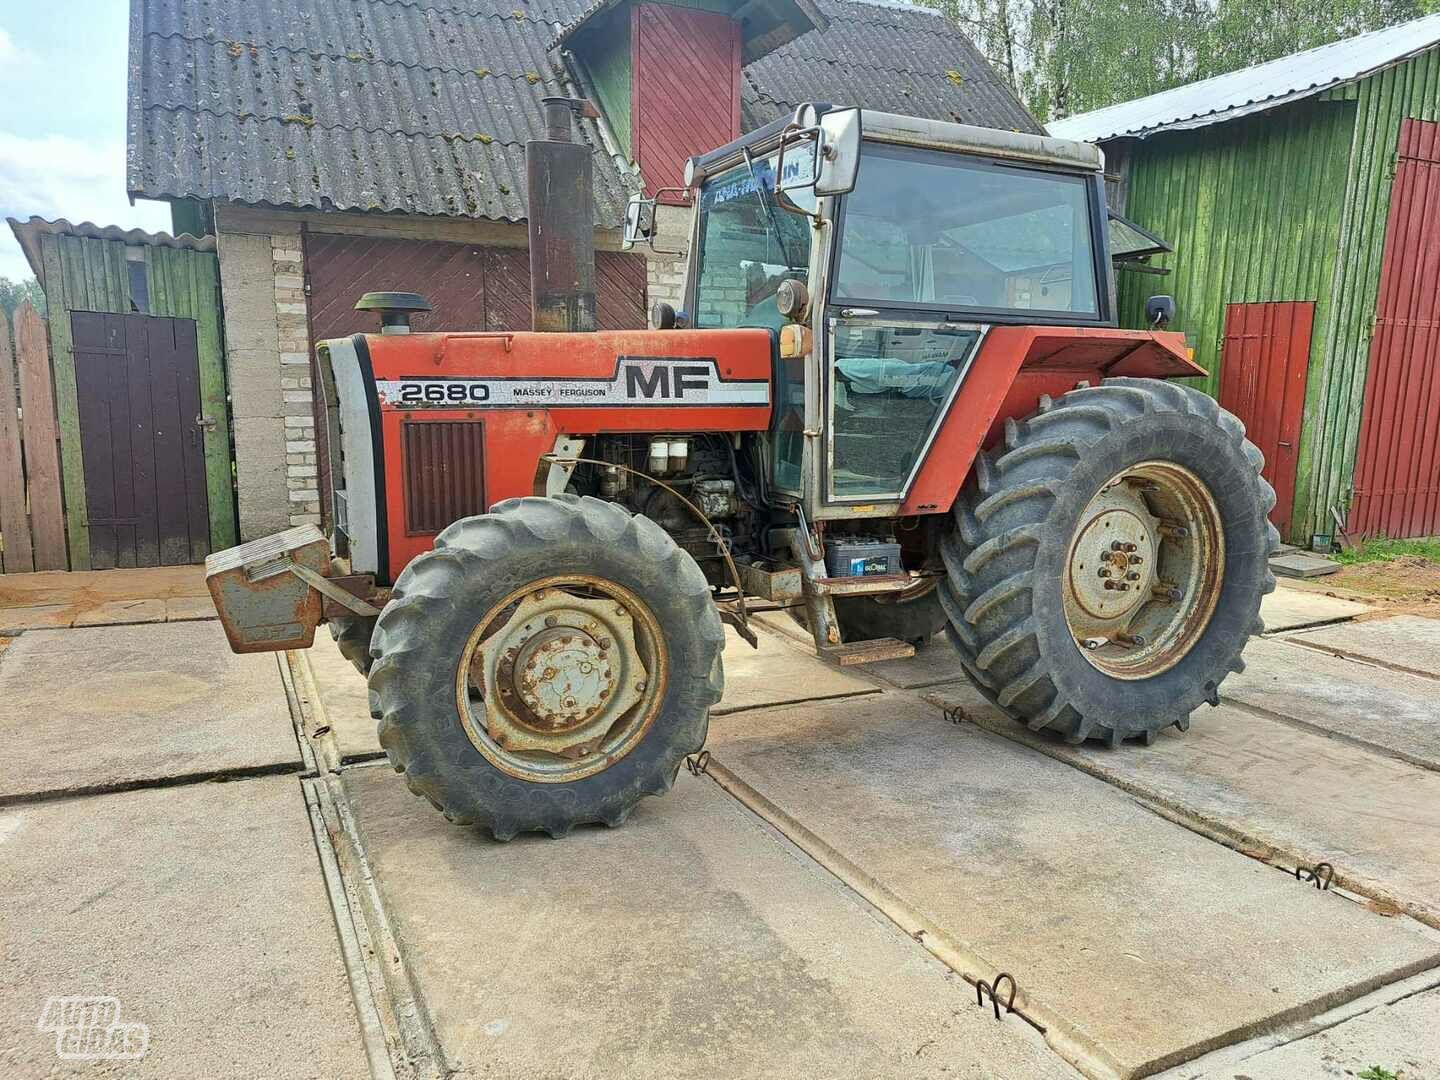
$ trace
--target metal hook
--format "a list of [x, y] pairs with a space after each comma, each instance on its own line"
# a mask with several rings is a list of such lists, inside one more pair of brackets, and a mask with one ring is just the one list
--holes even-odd
[[686, 756], [685, 763], [687, 770], [694, 776], [699, 777], [707, 772], [711, 756], [710, 752], [707, 748], [695, 755]]
[[1313, 882], [1316, 888], [1322, 891], [1329, 890], [1335, 878], [1335, 870], [1331, 863], [1321, 861], [1313, 867], [1295, 867], [1294, 874], [1297, 880]]
[[977, 1005], [983, 1005], [984, 994], [988, 991], [991, 999], [995, 1020], [1001, 1019], [1000, 1004], [997, 991], [1002, 981], [1009, 980], [1010, 990], [1005, 1003], [1005, 1010], [1007, 1014], [1012, 1013], [1017, 989], [1016, 980], [1008, 972], [1001, 972], [996, 977], [993, 984], [989, 983], [984, 980], [978, 980], [976, 984], [977, 996]]
[[952, 706], [942, 706], [942, 714], [945, 720], [953, 724], [958, 725], [962, 723], [968, 719], [968, 715], [962, 707], [958, 705]]

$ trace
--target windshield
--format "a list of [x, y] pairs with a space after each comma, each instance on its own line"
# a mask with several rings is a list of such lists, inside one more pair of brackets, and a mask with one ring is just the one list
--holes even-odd
[[962, 310], [1039, 312], [1097, 318], [1099, 313], [1091, 214], [1091, 183], [1085, 177], [980, 161], [958, 155], [868, 144], [864, 147], [858, 187], [845, 203], [836, 298], [902, 306], [922, 304]]
[[[782, 209], [773, 199], [775, 155], [753, 161], [754, 180], [746, 163], [725, 171], [703, 185], [700, 194], [699, 259], [696, 290], [694, 325], [701, 328], [751, 326], [779, 329], [787, 322], [779, 313], [774, 298], [780, 282], [787, 278], [806, 279], [810, 245], [808, 218]], [[788, 192], [792, 200], [806, 209], [814, 209], [814, 195], [807, 191]]]

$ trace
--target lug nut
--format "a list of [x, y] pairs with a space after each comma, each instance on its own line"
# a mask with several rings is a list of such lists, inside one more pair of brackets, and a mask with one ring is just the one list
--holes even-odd
[[1130, 587], [1127, 583], [1111, 580], [1106, 580], [1103, 587], [1107, 590], [1122, 591], [1129, 591]]
[[1115, 552], [1119, 552], [1124, 550], [1124, 544], [1120, 541], [1117, 540], [1112, 542], [1110, 549]]
[[1134, 553], [1137, 549], [1137, 545], [1132, 542], [1127, 542], [1123, 544], [1123, 550], [1128, 553]]
[[1166, 585], [1157, 585], [1152, 588], [1152, 593], [1155, 597], [1175, 602], [1180, 601], [1183, 597], [1182, 591], [1177, 587]]
[[1140, 573], [1133, 571], [1131, 571], [1126, 574], [1126, 579], [1129, 581], [1138, 581], [1140, 578]]
[[1142, 564], [1143, 560], [1142, 556], [1132, 554], [1129, 557], [1128, 561], [1130, 565], [1138, 565]]
[[1111, 577], [1111, 571], [1107, 568], [1102, 567], [1097, 571], [1098, 577], [1103, 579]]

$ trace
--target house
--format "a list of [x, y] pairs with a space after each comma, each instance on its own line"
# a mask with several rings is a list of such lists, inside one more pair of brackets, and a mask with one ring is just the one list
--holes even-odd
[[1153, 257], [1149, 268], [1172, 272], [1164, 284], [1145, 274], [1121, 274], [1121, 319], [1138, 320], [1147, 293], [1172, 292], [1198, 361], [1212, 373], [1204, 387], [1241, 418], [1264, 454], [1278, 500], [1273, 519], [1286, 537], [1301, 544], [1343, 528], [1352, 534], [1400, 537], [1440, 534], [1440, 180], [1440, 15], [1433, 15], [1242, 70], [1050, 124], [1051, 134], [1100, 142], [1106, 152], [1112, 208], [1173, 243], [1174, 252]]
[[[325, 479], [319, 473], [310, 366], [313, 342], [373, 327], [352, 305], [365, 290], [402, 289], [423, 292], [435, 306], [419, 329], [528, 329], [530, 325], [524, 143], [543, 136], [542, 96], [583, 96], [595, 102], [602, 116], [577, 123], [593, 160], [598, 321], [601, 327], [643, 326], [648, 299], [677, 298], [682, 278], [679, 259], [620, 251], [620, 227], [629, 194], [677, 184], [686, 158], [790, 112], [801, 102], [819, 100], [1032, 132], [1040, 128], [964, 35], [935, 11], [875, 0], [525, 0], [274, 0], [262, 2], [132, 0], [127, 181], [132, 196], [172, 201], [176, 232], [215, 237], [223, 304], [224, 346], [242, 540], [320, 517]], [[663, 205], [658, 226], [663, 247], [684, 246], [686, 211]]]

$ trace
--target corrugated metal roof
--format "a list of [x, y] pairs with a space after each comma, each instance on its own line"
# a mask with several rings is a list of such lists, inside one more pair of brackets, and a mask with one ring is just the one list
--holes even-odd
[[174, 236], [164, 232], [152, 233], [136, 228], [125, 230], [117, 226], [100, 226], [88, 221], [76, 224], [64, 219], [48, 220], [32, 215], [28, 220], [22, 221], [12, 217], [6, 219], [37, 278], [43, 281], [44, 275], [40, 254], [40, 235], [71, 236], [122, 242], [128, 245], [140, 245], [209, 252], [215, 251], [215, 237], [196, 237], [187, 233]]
[[[575, 0], [259, 0], [132, 0], [128, 187], [135, 196], [216, 198], [264, 205], [522, 220], [526, 213], [524, 142], [544, 135], [540, 97], [565, 92], [562, 73], [545, 49], [557, 23], [574, 17], [581, 5]], [[590, 121], [576, 125], [593, 155], [597, 225], [618, 228], [636, 179], [614, 163]]]
[[[132, 0], [128, 187], [136, 196], [211, 198], [285, 207], [396, 212], [519, 220], [527, 213], [523, 143], [542, 134], [541, 96], [566, 92], [558, 55], [546, 49], [560, 27], [579, 20], [589, 0]], [[874, 0], [815, 0], [830, 27], [804, 34], [743, 69], [741, 126], [751, 130], [807, 101], [826, 101], [930, 118], [1032, 132], [1041, 130], [961, 31], [934, 11]], [[613, 161], [592, 121], [577, 125], [594, 156], [597, 225], [616, 228], [638, 179]]]
[[749, 131], [788, 113], [805, 101], [823, 101], [927, 118], [1034, 133], [1044, 132], [966, 36], [937, 11], [900, 4], [858, 0], [818, 0], [817, 6], [830, 22], [828, 30], [809, 32], [745, 67], [742, 82], [742, 126]]
[[1350, 82], [1407, 59], [1440, 43], [1440, 13], [1287, 56], [1270, 62], [1051, 123], [1048, 130], [1058, 137], [1095, 141], [1124, 136], [1141, 137], [1158, 131], [1195, 129], [1275, 107]]

